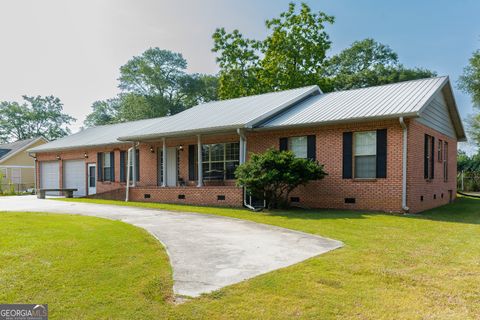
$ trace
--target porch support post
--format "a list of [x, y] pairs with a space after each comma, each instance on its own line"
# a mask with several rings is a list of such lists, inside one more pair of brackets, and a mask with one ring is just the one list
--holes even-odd
[[198, 182], [197, 187], [202, 187], [203, 185], [203, 169], [202, 148], [201, 135], [197, 135], [197, 157], [198, 169]]
[[166, 181], [167, 177], [167, 153], [166, 138], [162, 138], [162, 144], [163, 142], [162, 151], [162, 187], [166, 187], [167, 185]]
[[131, 150], [132, 154], [131, 160], [132, 162], [132, 187], [136, 187], [137, 178], [136, 161], [136, 142], [133, 142], [133, 145]]
[[247, 141], [244, 133], [242, 129], [238, 129], [237, 132], [238, 133], [240, 138], [239, 143], [239, 163], [242, 164], [246, 161], [246, 143]]

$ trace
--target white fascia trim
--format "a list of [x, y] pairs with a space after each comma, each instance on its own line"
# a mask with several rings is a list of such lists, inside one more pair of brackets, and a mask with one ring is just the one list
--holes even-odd
[[9, 165], [0, 165], [0, 168], [29, 168], [33, 169], [35, 167], [33, 166], [25, 166]]

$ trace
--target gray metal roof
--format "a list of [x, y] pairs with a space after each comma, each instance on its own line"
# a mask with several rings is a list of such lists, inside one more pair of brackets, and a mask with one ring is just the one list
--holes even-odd
[[118, 141], [118, 136], [124, 134], [129, 134], [129, 133], [137, 130], [142, 127], [148, 126], [162, 118], [158, 118], [156, 119], [151, 119], [107, 125], [89, 128], [83, 130], [76, 133], [37, 147], [30, 149], [29, 152], [46, 152], [51, 151], [73, 149], [81, 147], [91, 147], [123, 143], [123, 142]]
[[210, 133], [241, 128], [279, 128], [291, 126], [305, 126], [311, 124], [320, 124], [401, 117], [418, 117], [439, 90], [444, 90], [459, 140], [465, 135], [451, 89], [448, 77], [436, 77], [380, 86], [323, 94], [317, 86], [313, 86], [228, 100], [218, 101], [199, 105], [172, 116], [90, 128], [30, 150], [32, 152], [42, 152], [117, 144], [127, 141], [144, 141], [163, 137]]
[[175, 115], [168, 117], [160, 118], [149, 126], [144, 126], [131, 133], [120, 133], [120, 140], [129, 141], [147, 139], [191, 133], [200, 133], [247, 127], [250, 127], [285, 109], [295, 103], [311, 95], [315, 95], [322, 94], [318, 86], [309, 86], [301, 88], [233, 99], [212, 102], [198, 105]]
[[365, 88], [328, 93], [313, 97], [300, 103], [279, 115], [263, 123], [259, 127], [268, 128], [323, 123], [329, 123], [369, 119], [370, 118], [389, 118], [401, 116], [418, 116], [420, 112], [437, 91], [441, 89], [448, 81], [448, 76], [431, 78]]
[[21, 151], [28, 146], [38, 140], [44, 138], [32, 138], [30, 139], [22, 140], [11, 143], [4, 144], [0, 144], [0, 162], [3, 161], [17, 153]]

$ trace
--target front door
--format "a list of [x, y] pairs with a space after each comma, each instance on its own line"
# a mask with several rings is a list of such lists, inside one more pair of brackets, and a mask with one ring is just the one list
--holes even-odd
[[166, 182], [167, 186], [169, 186], [173, 187], [177, 185], [177, 148], [175, 147], [171, 147], [167, 148], [167, 178]]
[[96, 183], [97, 179], [96, 174], [96, 164], [88, 164], [88, 194], [91, 195], [96, 194]]

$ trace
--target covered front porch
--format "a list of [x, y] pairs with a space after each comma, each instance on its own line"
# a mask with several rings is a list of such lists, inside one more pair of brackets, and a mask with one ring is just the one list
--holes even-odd
[[235, 186], [235, 169], [246, 159], [246, 138], [242, 130], [228, 132], [162, 137], [156, 139], [131, 142], [132, 146], [127, 153], [127, 176], [126, 197], [127, 201], [146, 201], [170, 203], [181, 203], [199, 205], [212, 205], [241, 206], [243, 202], [243, 189]]

